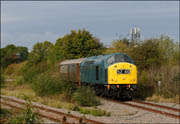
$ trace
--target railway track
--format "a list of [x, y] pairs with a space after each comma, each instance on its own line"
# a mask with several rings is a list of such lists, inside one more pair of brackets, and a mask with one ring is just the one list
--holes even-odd
[[[78, 123], [95, 124], [104, 124], [101, 122], [95, 121], [80, 117], [69, 114], [64, 113], [54, 109], [53, 107], [49, 107], [49, 106], [42, 105], [35, 103], [30, 103], [33, 105], [31, 105], [35, 110], [36, 111], [38, 112], [41, 117], [46, 118], [53, 121], [58, 122], [64, 123], [67, 124], [74, 123]], [[27, 103], [26, 101], [11, 97], [1, 95], [1, 104], [2, 104], [11, 108], [16, 109], [25, 110], [25, 106]]]
[[165, 109], [176, 112], [180, 112], [180, 109], [170, 107], [156, 104], [147, 102], [145, 102], [137, 100], [133, 100], [133, 102], [147, 105], [155, 107], [159, 107], [160, 108]]
[[[178, 119], [180, 119], [180, 109], [174, 108], [169, 107], [161, 105], [151, 103], [135, 100], [134, 100], [130, 102], [125, 102], [111, 99], [105, 98], [100, 97], [103, 99], [113, 102], [120, 104], [121, 104], [133, 107], [147, 111], [156, 113], [170, 117]], [[177, 114], [170, 112], [166, 112], [167, 110], [170, 111], [176, 112]], [[149, 107], [141, 106], [144, 105], [148, 106]], [[154, 109], [150, 107], [155, 107]], [[162, 110], [157, 110], [160, 108]], [[134, 104], [135, 103], [137, 104]]]

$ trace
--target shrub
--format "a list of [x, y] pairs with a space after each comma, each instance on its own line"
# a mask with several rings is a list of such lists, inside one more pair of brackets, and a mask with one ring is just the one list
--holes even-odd
[[18, 76], [15, 81], [16, 86], [17, 85], [21, 85], [24, 84], [24, 80], [22, 76]]
[[81, 86], [83, 87], [78, 88], [77, 90], [73, 95], [73, 99], [76, 103], [77, 101], [77, 104], [84, 106], [95, 106], [100, 104], [100, 102], [96, 97], [95, 92], [89, 87]]
[[149, 69], [152, 67], [157, 67], [157, 68], [161, 66], [163, 62], [163, 55], [162, 55], [160, 50], [159, 47], [159, 42], [155, 39], [148, 39], [150, 40], [145, 40], [141, 45], [137, 45], [139, 46], [133, 48], [131, 52], [131, 56], [135, 62], [135, 63], [139, 69], [140, 71], [146, 69], [148, 70]]
[[155, 84], [149, 76], [148, 72], [144, 71], [140, 74], [139, 78], [138, 85], [137, 93], [136, 91], [135, 96], [136, 97], [142, 99], [144, 99], [149, 96], [152, 96], [155, 91]]
[[7, 117], [8, 119], [11, 115], [12, 114], [11, 111], [6, 109], [0, 108], [0, 123], [2, 124], [6, 122], [7, 121]]
[[48, 66], [46, 62], [42, 62], [36, 65], [33, 65], [27, 62], [27, 64], [25, 64], [25, 65], [22, 69], [22, 75], [24, 79], [24, 83], [32, 83], [33, 79], [34, 79], [40, 74], [44, 72], [47, 72], [48, 70]]
[[37, 95], [41, 96], [45, 96], [57, 93], [60, 93], [62, 88], [62, 86], [60, 80], [53, 78], [47, 73], [43, 73], [41, 74], [34, 79], [32, 85], [31, 85], [33, 90], [34, 90]]
[[62, 88], [62, 92], [63, 92], [65, 96], [64, 97], [65, 99], [71, 101], [73, 95], [71, 95], [75, 93], [73, 92], [76, 92], [77, 88], [77, 85], [75, 83], [67, 81], [61, 81]]
[[32, 107], [31, 109], [31, 105], [29, 102], [26, 106], [26, 110], [16, 115], [11, 119], [10, 119], [9, 123], [14, 124], [19, 124], [17, 123], [26, 124], [36, 124], [41, 123], [41, 121], [39, 117], [39, 114], [37, 112], [33, 112]]
[[179, 85], [180, 77], [180, 73], [175, 73], [171, 78], [170, 76], [169, 82], [163, 82], [161, 88], [161, 95], [165, 97], [166, 98], [173, 98], [177, 96], [175, 95], [179, 95], [179, 87], [180, 83]]
[[9, 75], [13, 75], [11, 74], [18, 76], [16, 75], [21, 75], [22, 74], [21, 70], [22, 72], [22, 69], [27, 62], [25, 61], [26, 62], [22, 62], [18, 64], [12, 64], [8, 65], [8, 66], [5, 71], [5, 74]]

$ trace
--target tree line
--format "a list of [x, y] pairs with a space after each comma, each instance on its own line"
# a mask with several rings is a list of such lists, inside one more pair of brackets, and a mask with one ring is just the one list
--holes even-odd
[[[19, 62], [27, 61], [24, 67], [22, 70], [22, 74], [25, 82], [32, 82], [33, 78], [39, 74], [56, 67], [60, 61], [68, 59], [76, 59], [81, 58], [103, 54], [107, 54], [119, 52], [128, 54], [134, 61], [137, 66], [138, 70], [138, 78], [140, 83], [143, 88], [144, 92], [148, 89], [152, 90], [152, 93], [157, 92], [156, 84], [158, 80], [163, 80], [166, 88], [169, 89], [168, 93], [170, 94], [171, 90], [175, 90], [173, 88], [171, 89], [168, 88], [170, 82], [176, 85], [172, 86], [178, 86], [177, 80], [179, 80], [179, 73], [176, 66], [178, 66], [179, 62], [179, 44], [169, 37], [170, 36], [162, 35], [157, 38], [152, 38], [146, 39], [138, 43], [133, 43], [127, 38], [118, 39], [113, 41], [110, 46], [106, 47], [99, 39], [95, 37], [87, 30], [83, 29], [84, 30], [73, 30], [68, 34], [67, 34], [62, 37], [58, 38], [54, 44], [49, 41], [38, 42], [33, 46], [32, 51], [28, 53], [28, 49], [25, 47], [12, 45], [12, 44], [0, 49], [1, 53], [1, 67], [6, 68], [10, 64], [17, 62], [17, 58], [12, 57], [18, 53], [20, 54]], [[172, 74], [168, 74], [172, 71], [176, 72]], [[146, 89], [143, 87], [147, 84]]]

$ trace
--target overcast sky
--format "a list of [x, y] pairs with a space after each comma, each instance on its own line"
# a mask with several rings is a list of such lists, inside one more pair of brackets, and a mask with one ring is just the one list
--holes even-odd
[[35, 2], [29, 1], [14, 1], [16, 2], [8, 1], [1, 1], [1, 47], [4, 47], [9, 44], [14, 44], [18, 46], [25, 46], [31, 49], [33, 45], [37, 42], [42, 42], [46, 40], [50, 41], [55, 44], [57, 38], [61, 37], [68, 33], [73, 29], [76, 30], [85, 28], [87, 30], [96, 37], [97, 37], [106, 45], [110, 44], [113, 40], [118, 38], [119, 35], [127, 36], [131, 27], [139, 27], [141, 30], [141, 34], [143, 39], [160, 36], [161, 34], [165, 34], [169, 36], [179, 42], [179, 2], [177, 1], [172, 2], [168, 1], [161, 2], [129, 1], [128, 2], [116, 1], [109, 2], [105, 1], [75, 2], [70, 1], [66, 2], [62, 1], [61, 2], [53, 1], [54, 2], [46, 1]]

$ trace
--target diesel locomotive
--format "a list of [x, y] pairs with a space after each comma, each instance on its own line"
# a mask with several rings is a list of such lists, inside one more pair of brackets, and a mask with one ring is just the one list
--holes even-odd
[[128, 55], [120, 53], [114, 53], [112, 54], [102, 55], [89, 57], [85, 58], [69, 60], [62, 61], [60, 64], [60, 74], [63, 79], [69, 81], [76, 82], [80, 85], [89, 85], [93, 87], [97, 94], [98, 95], [104, 95], [121, 98], [125, 98], [132, 99], [132, 94], [137, 88], [137, 68], [134, 64], [134, 62]]

